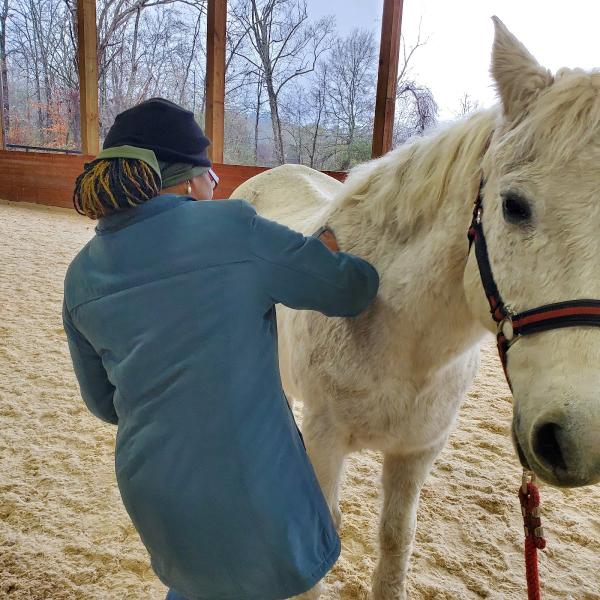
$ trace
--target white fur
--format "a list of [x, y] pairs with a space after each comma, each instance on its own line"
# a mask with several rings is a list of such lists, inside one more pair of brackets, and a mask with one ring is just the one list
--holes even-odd
[[[381, 289], [374, 304], [357, 319], [327, 318], [317, 313], [279, 309], [281, 370], [287, 394], [304, 401], [304, 436], [311, 459], [334, 516], [339, 522], [338, 493], [345, 455], [363, 447], [384, 452], [383, 482], [385, 495], [380, 530], [381, 554], [372, 584], [375, 600], [405, 598], [405, 580], [416, 522], [416, 511], [420, 490], [455, 421], [459, 404], [477, 372], [479, 343], [486, 330], [494, 330], [473, 255], [468, 257], [467, 232], [482, 170], [485, 174], [484, 225], [497, 284], [506, 301], [517, 310], [574, 298], [600, 298], [600, 201], [600, 74], [562, 70], [554, 80], [497, 19], [492, 66], [503, 108], [483, 112], [352, 170], [345, 185], [303, 166], [283, 166], [255, 177], [236, 190], [232, 197], [249, 199], [262, 214], [308, 234], [327, 222], [335, 231], [341, 248], [371, 260], [381, 275]], [[590, 483], [600, 480], [600, 394], [600, 330], [568, 329], [536, 335], [518, 341], [509, 353], [509, 369], [515, 392], [515, 434], [532, 468], [547, 481], [563, 485]], [[571, 472], [559, 476], [538, 460], [532, 440], [539, 422], [560, 423]], [[519, 190], [533, 203], [534, 227], [528, 230], [504, 222], [500, 193], [510, 188]], [[317, 588], [306, 598], [318, 597]]]

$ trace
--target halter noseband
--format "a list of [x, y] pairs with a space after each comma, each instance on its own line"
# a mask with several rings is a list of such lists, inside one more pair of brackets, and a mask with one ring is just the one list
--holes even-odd
[[508, 383], [511, 385], [507, 369], [507, 352], [514, 342], [521, 336], [559, 328], [579, 326], [591, 326], [600, 327], [600, 300], [581, 299], [543, 305], [536, 308], [516, 313], [504, 304], [495, 282], [492, 271], [482, 224], [483, 206], [482, 191], [485, 183], [482, 177], [475, 203], [471, 225], [468, 231], [469, 249], [474, 245], [476, 257], [483, 286], [489, 303], [492, 316], [497, 325], [497, 346]]

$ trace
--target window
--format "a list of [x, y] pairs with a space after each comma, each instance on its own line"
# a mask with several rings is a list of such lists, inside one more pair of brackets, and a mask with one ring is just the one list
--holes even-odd
[[0, 0], [0, 42], [1, 100], [3, 105], [5, 138], [8, 149], [27, 149], [32, 146], [50, 150], [55, 149], [77, 150], [80, 146], [79, 101], [79, 89], [75, 47], [76, 31], [75, 3], [62, 0]]
[[319, 170], [344, 170], [371, 157], [381, 9], [374, 18], [372, 0], [332, 0], [326, 3], [316, 0], [230, 0], [228, 21], [225, 115], [225, 162], [271, 166], [285, 162], [305, 164]]
[[146, 99], [159, 96], [177, 103], [194, 112], [198, 121], [202, 124], [205, 106], [206, 36], [206, 0], [187, 0], [183, 2], [168, 0], [147, 0], [140, 2], [113, 0], [99, 0], [97, 8], [100, 136], [102, 141], [118, 113]]

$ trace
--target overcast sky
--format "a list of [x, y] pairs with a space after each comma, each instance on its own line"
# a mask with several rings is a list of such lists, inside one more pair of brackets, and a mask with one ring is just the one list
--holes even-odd
[[[412, 65], [412, 77], [431, 88], [440, 108], [440, 119], [452, 118], [459, 105], [459, 100], [466, 91], [484, 106], [491, 106], [496, 100], [492, 82], [488, 74], [493, 31], [491, 16], [496, 14], [543, 65], [554, 71], [564, 66], [589, 68], [600, 67], [600, 36], [598, 32], [600, 21], [600, 3], [596, 0], [498, 0], [404, 0], [402, 31], [409, 45], [416, 40], [420, 21], [423, 40], [428, 42], [414, 54]], [[328, 14], [335, 15], [340, 33], [346, 33], [355, 27], [375, 29], [379, 38], [383, 0], [308, 0], [310, 13], [313, 18]]]

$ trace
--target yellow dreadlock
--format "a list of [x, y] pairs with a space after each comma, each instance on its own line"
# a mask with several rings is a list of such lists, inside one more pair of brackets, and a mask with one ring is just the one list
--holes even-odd
[[98, 159], [86, 164], [84, 172], [77, 177], [73, 198], [73, 203], [77, 212], [94, 220], [118, 211], [141, 204], [158, 195], [160, 188], [160, 178], [146, 162], [137, 159], [121, 158], [109, 158], [107, 159]]

